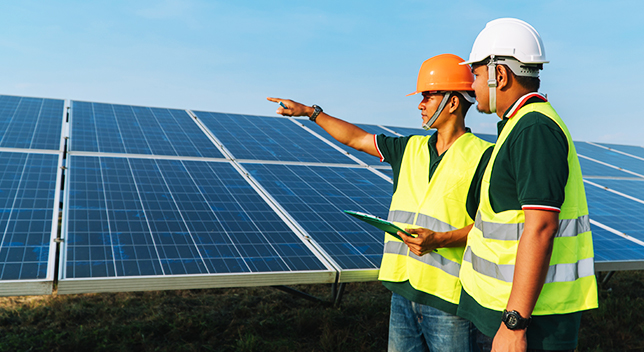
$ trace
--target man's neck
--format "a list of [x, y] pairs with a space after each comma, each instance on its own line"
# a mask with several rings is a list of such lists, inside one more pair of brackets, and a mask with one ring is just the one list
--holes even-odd
[[449, 124], [449, 125], [440, 127], [437, 131], [437, 136], [436, 147], [438, 155], [442, 155], [458, 138], [467, 132], [465, 126], [463, 117], [459, 119], [455, 118], [453, 120], [458, 120], [458, 123]]

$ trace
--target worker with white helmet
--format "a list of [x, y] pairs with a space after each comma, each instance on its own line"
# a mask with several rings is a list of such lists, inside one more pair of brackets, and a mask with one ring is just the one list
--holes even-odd
[[539, 73], [547, 61], [541, 37], [533, 27], [519, 19], [503, 18], [489, 22], [476, 39], [467, 64], [471, 64], [475, 79], [473, 86], [478, 101], [477, 110], [489, 114], [495, 112], [501, 119], [498, 125], [498, 139], [482, 180], [480, 199], [475, 225], [469, 233], [460, 274], [463, 287], [458, 314], [472, 321], [487, 338], [492, 351], [521, 351], [558, 350], [573, 351], [576, 347], [582, 310], [597, 308], [597, 290], [594, 272], [592, 240], [582, 176], [574, 144], [565, 125], [545, 97], [537, 92], [540, 84]]
[[455, 315], [461, 292], [459, 273], [466, 236], [474, 221], [481, 177], [492, 151], [491, 144], [476, 137], [465, 127], [464, 116], [474, 100], [471, 94], [474, 78], [468, 65], [459, 65], [464, 60], [455, 55], [444, 54], [428, 59], [421, 65], [415, 94], [422, 94], [423, 98], [419, 106], [423, 120], [423, 127], [438, 130], [431, 136], [418, 136], [394, 137], [370, 134], [356, 126], [328, 115], [316, 106], [309, 107], [290, 100], [267, 98], [285, 105], [277, 110], [278, 114], [290, 116], [308, 116], [341, 143], [375, 156], [390, 164], [394, 173], [394, 190], [388, 219], [418, 237], [413, 237], [398, 233], [402, 240], [385, 233], [384, 252], [378, 279], [393, 292], [392, 296], [389, 335], [389, 351], [430, 351], [435, 352], [476, 351], [476, 330], [471, 322]]

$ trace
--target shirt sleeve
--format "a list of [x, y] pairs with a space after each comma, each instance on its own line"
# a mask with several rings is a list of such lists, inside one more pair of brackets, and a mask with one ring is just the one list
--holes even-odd
[[569, 148], [566, 136], [561, 129], [553, 120], [539, 113], [534, 113], [539, 116], [524, 116], [521, 120], [530, 121], [528, 125], [523, 128], [509, 147], [513, 162], [513, 169], [516, 179], [516, 187], [517, 197], [522, 209], [533, 209], [559, 211], [564, 201], [565, 191], [568, 175], [568, 166], [567, 157]]
[[386, 162], [393, 166], [396, 165], [400, 165], [409, 137], [395, 137], [387, 136], [383, 134], [378, 134], [375, 139], [376, 143], [376, 147], [381, 155], [381, 162]]

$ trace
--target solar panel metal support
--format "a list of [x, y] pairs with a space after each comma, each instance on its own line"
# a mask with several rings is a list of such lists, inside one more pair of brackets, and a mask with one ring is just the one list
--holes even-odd
[[310, 301], [321, 304], [322, 305], [328, 307], [332, 306], [334, 304], [331, 302], [325, 301], [319, 298], [293, 288], [288, 286], [278, 285], [280, 286], [271, 286], [272, 288], [277, 289], [290, 294]]
[[602, 288], [606, 288], [605, 287], [608, 282], [613, 276], [615, 272], [616, 271], [608, 271], [604, 276], [600, 284], [601, 289]]

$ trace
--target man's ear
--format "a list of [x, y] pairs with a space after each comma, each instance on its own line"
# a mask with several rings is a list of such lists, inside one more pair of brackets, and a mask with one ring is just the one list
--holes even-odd
[[456, 95], [454, 92], [450, 97], [450, 98], [447, 108], [448, 106], [448, 111], [451, 115], [452, 114], [455, 112], [456, 112], [460, 105], [460, 100]]
[[508, 87], [510, 83], [509, 80], [511, 79], [510, 76], [510, 72], [508, 72], [508, 68], [502, 65], [496, 65], [496, 75], [497, 85], [498, 89], [503, 89]]

